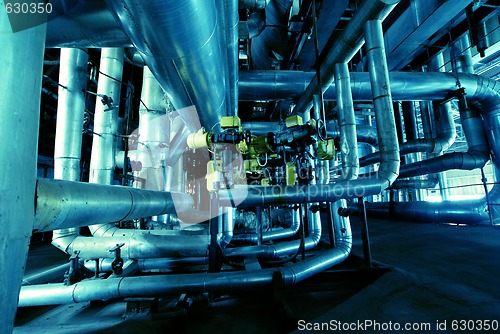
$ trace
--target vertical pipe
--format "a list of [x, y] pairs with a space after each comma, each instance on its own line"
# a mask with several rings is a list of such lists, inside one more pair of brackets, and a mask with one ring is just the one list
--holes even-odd
[[[0, 317], [0, 333], [11, 333], [28, 250], [28, 246], [34, 221], [34, 204], [36, 181], [37, 149], [43, 58], [46, 24], [14, 33], [13, 34], [5, 8], [5, 1], [0, 1], [0, 44], [2, 48], [0, 55], [0, 71], [2, 75], [0, 82], [0, 95], [2, 99], [0, 106], [0, 140], [4, 144], [0, 152], [0, 161], [2, 161], [2, 173], [0, 173], [0, 213], [1, 217], [0, 240], [0, 305], [2, 305], [2, 313]], [[23, 222], [18, 224], [12, 222]]]
[[238, 25], [239, 21], [238, 8], [238, 0], [224, 0], [226, 11], [226, 16], [225, 25], [227, 54], [229, 78], [229, 84], [230, 98], [227, 102], [230, 115], [238, 116], [238, 71], [239, 67], [238, 62], [239, 57], [238, 42]]
[[[60, 65], [57, 116], [54, 157], [54, 178], [69, 181], [80, 181], [80, 167], [82, 144], [82, 135], [86, 102], [84, 91], [87, 86], [87, 69], [88, 55], [87, 50], [62, 48], [60, 56]], [[70, 243], [79, 233], [79, 228], [69, 228], [53, 231], [52, 244], [65, 252]]]
[[94, 126], [94, 132], [90, 165], [90, 172], [89, 183], [113, 184], [114, 171], [115, 165], [117, 124], [120, 101], [121, 82], [123, 70], [124, 52], [123, 48], [102, 48], [101, 55], [97, 90], [97, 94], [109, 96], [113, 100], [112, 107], [101, 102], [102, 98], [98, 96], [95, 107]]
[[357, 142], [356, 123], [350, 80], [349, 70], [347, 63], [339, 63], [335, 65], [335, 79], [337, 90], [337, 99], [340, 133], [340, 145], [342, 164], [342, 179], [347, 180], [357, 179], [359, 171], [359, 162]]

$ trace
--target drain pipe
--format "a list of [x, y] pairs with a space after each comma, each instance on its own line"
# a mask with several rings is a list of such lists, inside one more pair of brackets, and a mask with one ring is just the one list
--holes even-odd
[[[54, 178], [57, 179], [71, 181], [80, 181], [80, 163], [82, 144], [82, 135], [84, 119], [84, 114], [86, 106], [86, 99], [84, 91], [87, 87], [87, 69], [88, 55], [87, 50], [62, 48], [60, 56], [60, 64], [59, 83], [56, 130], [54, 152]], [[52, 240], [52, 244], [58, 248], [64, 250], [71, 241], [79, 235], [79, 228], [75, 227], [59, 230], [54, 230]]]
[[371, 88], [377, 124], [381, 161], [377, 178], [368, 178], [338, 182], [331, 184], [324, 184], [304, 186], [270, 186], [264, 187], [260, 186], [236, 187], [231, 190], [223, 190], [219, 192], [221, 205], [230, 206], [232, 202], [241, 201], [240, 207], [251, 206], [262, 206], [280, 204], [309, 203], [328, 201], [332, 202], [339, 199], [344, 199], [377, 194], [388, 188], [397, 177], [399, 170], [399, 149], [388, 73], [381, 25], [381, 21], [371, 21], [366, 25], [367, 45]]
[[340, 63], [335, 65], [335, 79], [337, 90], [337, 102], [339, 122], [340, 132], [340, 147], [342, 163], [342, 180], [352, 180], [358, 178], [359, 167], [357, 139], [355, 113], [350, 83], [350, 77], [347, 63]]
[[316, 75], [312, 79], [298, 101], [294, 109], [294, 114], [302, 114], [310, 108], [313, 99], [313, 95], [318, 93], [321, 88], [325, 92], [333, 81], [335, 64], [340, 63], [347, 63], [356, 54], [363, 44], [363, 26], [367, 21], [379, 18], [383, 18], [390, 13], [400, 0], [364, 0], [344, 30], [340, 34], [333, 45], [332, 49], [324, 50], [325, 56], [319, 70], [322, 76], [318, 79]]
[[0, 69], [2, 76], [0, 83], [0, 93], [2, 101], [0, 105], [0, 139], [3, 144], [0, 153], [0, 161], [2, 161], [2, 172], [0, 178], [0, 212], [2, 223], [0, 234], [1, 255], [0, 260], [0, 303], [2, 310], [0, 325], [0, 333], [11, 333], [13, 329], [19, 291], [23, 276], [34, 219], [34, 202], [37, 167], [37, 147], [40, 113], [40, 99], [42, 88], [42, 78], [46, 25], [42, 24], [20, 31], [14, 31], [5, 8], [6, 1], [0, 1], [0, 44], [2, 48], [0, 55]]

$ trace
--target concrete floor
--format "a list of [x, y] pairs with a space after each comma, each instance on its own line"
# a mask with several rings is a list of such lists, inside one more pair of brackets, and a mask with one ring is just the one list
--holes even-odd
[[[371, 320], [381, 323], [417, 323], [431, 326], [431, 331], [413, 331], [431, 333], [454, 333], [451, 329], [452, 321], [471, 319], [500, 321], [500, 229], [486, 226], [459, 226], [398, 222], [375, 219], [369, 219], [372, 253], [378, 269], [362, 268], [361, 256], [362, 252], [357, 219], [352, 219], [355, 240], [353, 256], [343, 265], [310, 280], [294, 289], [246, 294], [237, 297], [217, 296], [210, 304], [205, 300], [197, 301], [191, 309], [179, 311], [173, 307], [178, 295], [161, 299], [160, 313], [154, 315], [126, 313], [127, 302], [113, 301], [46, 307], [19, 309], [14, 333], [138, 333], [165, 333], [249, 333], [262, 332], [271, 333], [298, 332], [299, 321], [304, 320], [310, 323], [353, 322]], [[34, 247], [30, 256], [32, 270], [43, 252]], [[446, 331], [437, 331], [437, 320], [441, 325], [446, 321]], [[368, 328], [364, 331], [337, 331], [342, 332], [386, 332]]]

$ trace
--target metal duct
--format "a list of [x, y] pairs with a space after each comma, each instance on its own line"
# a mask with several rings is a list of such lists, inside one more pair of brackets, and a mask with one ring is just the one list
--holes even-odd
[[90, 48], [113, 47], [131, 47], [132, 43], [121, 27], [116, 21], [112, 13], [104, 1], [100, 0], [70, 1], [72, 0], [51, 0], [53, 11], [49, 16], [48, 14], [46, 48]]
[[345, 260], [350, 254], [352, 247], [352, 235], [350, 226], [347, 220], [338, 220], [335, 229], [336, 233], [335, 248], [323, 252], [315, 256], [283, 268], [252, 271], [244, 271], [179, 275], [171, 275], [140, 277], [109, 278], [105, 280], [84, 281], [68, 286], [61, 284], [52, 284], [29, 286], [22, 287], [19, 296], [19, 307], [72, 303], [113, 298], [155, 296], [172, 293], [239, 292], [246, 289], [271, 288], [276, 282], [276, 278], [284, 286], [289, 286], [300, 282]]
[[172, 192], [158, 192], [119, 186], [101, 185], [86, 183], [44, 179], [38, 179], [36, 202], [36, 212], [34, 230], [39, 231], [50, 231], [56, 229], [83, 226], [91, 224], [106, 223], [170, 213], [182, 212], [190, 209], [193, 204], [192, 198], [187, 194]]
[[342, 165], [342, 179], [347, 180], [357, 179], [359, 171], [359, 163], [357, 142], [356, 123], [354, 108], [350, 83], [349, 69], [347, 63], [340, 63], [335, 65], [335, 79], [337, 90], [337, 97], [338, 119], [340, 131], [340, 146]]
[[239, 6], [243, 8], [256, 9], [263, 9], [269, 4], [270, 0], [239, 0]]
[[249, 18], [245, 21], [239, 21], [238, 28], [238, 38], [243, 39], [252, 39], [258, 37], [264, 30], [266, 28], [265, 13], [262, 9], [251, 14]]
[[42, 75], [46, 26], [42, 24], [14, 33], [5, 9], [5, 1], [0, 1], [0, 44], [2, 48], [0, 55], [0, 69], [2, 76], [0, 83], [0, 94], [2, 101], [0, 105], [0, 138], [2, 145], [0, 152], [0, 161], [2, 161], [2, 172], [0, 176], [0, 214], [1, 218], [0, 239], [0, 303], [2, 310], [0, 325], [0, 333], [12, 333], [18, 297], [24, 271], [30, 238], [34, 220], [34, 202], [37, 167], [37, 147], [40, 113], [40, 99], [42, 88]]
[[[101, 73], [98, 78], [97, 95], [94, 114], [94, 131], [90, 164], [89, 183], [109, 184], [113, 183], [114, 176], [116, 148], [116, 139], [118, 119], [118, 110], [120, 102], [121, 82], [123, 70], [124, 52], [123, 48], [103, 48], [101, 52], [100, 66], [99, 70]], [[112, 99], [113, 103], [109, 105], [101, 102], [103, 94]]]
[[257, 69], [269, 69], [274, 68], [278, 65], [272, 62], [276, 59], [274, 54], [284, 55], [286, 51], [288, 38], [288, 33], [287, 29], [282, 29], [288, 25], [289, 17], [289, 11], [292, 5], [293, 0], [270, 0], [265, 9], [266, 24], [267, 26], [258, 37], [252, 39], [251, 44], [251, 51], [253, 67]]
[[331, 49], [323, 50], [325, 57], [319, 69], [320, 76], [319, 80], [315, 74], [295, 106], [294, 114], [302, 114], [310, 107], [313, 95], [319, 93], [320, 87], [324, 93], [333, 81], [335, 64], [340, 63], [347, 63], [361, 47], [363, 44], [363, 25], [369, 20], [385, 17], [395, 6], [400, 0], [364, 0], [344, 30], [342, 31]]
[[120, 24], [140, 52], [158, 81], [167, 94], [174, 107], [178, 110], [194, 105], [197, 110], [202, 124], [205, 128], [210, 129], [219, 122], [220, 117], [226, 115], [225, 88], [225, 82], [223, 70], [228, 65], [223, 62], [220, 37], [218, 30], [216, 5], [214, 0], [203, 1], [193, 0], [180, 1], [176, 0], [152, 0], [147, 2], [136, 0], [124, 0], [116, 1], [106, 0], [107, 4], [111, 8]]

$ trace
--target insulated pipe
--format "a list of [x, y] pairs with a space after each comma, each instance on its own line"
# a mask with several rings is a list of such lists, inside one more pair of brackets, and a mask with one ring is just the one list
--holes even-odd
[[[147, 270], [179, 268], [195, 265], [204, 265], [208, 263], [208, 257], [195, 257], [191, 258], [184, 257], [180, 258], [154, 258], [138, 259], [136, 260], [138, 269], [142, 271]], [[115, 259], [108, 258], [98, 259], [98, 268], [100, 272], [109, 272], [113, 271], [112, 264]], [[85, 268], [90, 271], [94, 272], [96, 268], [96, 260], [88, 260], [84, 262]]]
[[[285, 229], [277, 229], [266, 231], [262, 233], [262, 242], [267, 242], [273, 240], [288, 238], [296, 235], [300, 228], [300, 219], [299, 210], [292, 210], [292, 223], [290, 227]], [[259, 235], [254, 233], [252, 234], [238, 234], [233, 237], [233, 240], [238, 241], [242, 241], [257, 244], [259, 239]]]
[[227, 64], [229, 79], [229, 92], [230, 96], [229, 101], [225, 101], [228, 105], [228, 116], [238, 116], [238, 83], [239, 77], [238, 73], [239, 67], [238, 60], [239, 62], [239, 49], [238, 45], [239, 39], [239, 26], [238, 28], [239, 23], [238, 0], [224, 0], [225, 16], [225, 29], [224, 29], [226, 41]]
[[[334, 66], [338, 63], [348, 63], [363, 45], [363, 25], [369, 20], [380, 18], [384, 18], [395, 6], [400, 0], [364, 0], [344, 30], [340, 34], [333, 45], [332, 49], [324, 50], [325, 56], [319, 70], [320, 76], [319, 81], [316, 75], [314, 76], [296, 104], [294, 111], [295, 114], [302, 114], [310, 107], [313, 95], [318, 93], [321, 87], [323, 94], [332, 83], [334, 75]], [[320, 86], [318, 81], [322, 82]]]
[[84, 281], [68, 286], [61, 284], [52, 284], [29, 286], [22, 287], [19, 296], [19, 307], [74, 303], [81, 302], [116, 298], [154, 296], [175, 293], [201, 293], [210, 292], [237, 293], [245, 289], [270, 289], [274, 284], [279, 283], [286, 287], [300, 282], [345, 260], [350, 254], [352, 247], [352, 234], [348, 220], [337, 220], [335, 248], [323, 252], [315, 256], [291, 265], [277, 269], [265, 269], [254, 271], [239, 271], [215, 273], [204, 273], [180, 275], [170, 275], [139, 277], [110, 278], [103, 280]]
[[340, 133], [340, 147], [342, 163], [342, 180], [352, 180], [358, 178], [359, 168], [359, 163], [357, 143], [356, 122], [350, 82], [349, 70], [347, 63], [340, 63], [335, 65], [335, 79], [337, 90], [337, 102]]
[[340, 181], [333, 184], [323, 184], [304, 186], [253, 186], [240, 188], [236, 187], [231, 190], [221, 190], [219, 193], [220, 205], [230, 206], [235, 202], [241, 202], [240, 207], [251, 206], [262, 206], [279, 204], [309, 203], [331, 201], [377, 194], [389, 187], [398, 176], [400, 159], [399, 154], [399, 147], [393, 110], [390, 85], [383, 40], [381, 21], [368, 21], [366, 27], [367, 45], [371, 88], [377, 124], [381, 161], [377, 178], [361, 179], [346, 181]]
[[51, 0], [52, 8], [52, 13], [48, 14], [47, 23], [47, 29], [46, 48], [91, 48], [114, 47], [129, 47], [133, 44], [120, 26], [119, 26], [105, 2], [101, 0], [87, 0], [83, 1], [63, 0]]
[[435, 187], [438, 183], [438, 179], [436, 178], [434, 179], [423, 179], [401, 180], [396, 180], [391, 187], [391, 189], [407, 189], [411, 188], [416, 189], [430, 189], [435, 188]]
[[238, 26], [238, 38], [243, 39], [252, 39], [258, 37], [263, 31], [266, 28], [265, 13], [263, 10], [258, 10], [251, 14], [249, 18], [245, 21], [239, 21]]
[[128, 236], [98, 237], [77, 237], [68, 247], [65, 251], [69, 254], [73, 254], [78, 251], [80, 258], [86, 259], [115, 258], [115, 253], [108, 251], [118, 245], [124, 244], [121, 248], [121, 257], [125, 259], [139, 259], [156, 258], [179, 257], [208, 257], [209, 235], [159, 235], [143, 233], [135, 233]]
[[400, 220], [420, 222], [427, 222], [465, 224], [490, 224], [487, 208], [483, 198], [477, 200], [455, 201], [431, 202], [423, 202], [419, 201], [411, 202], [389, 203], [367, 203], [367, 210], [370, 215]]
[[37, 179], [36, 212], [34, 230], [39, 231], [50, 231], [56, 229], [83, 226], [90, 224], [106, 223], [170, 213], [183, 212], [188, 210], [192, 207], [193, 201], [189, 195], [175, 192], [159, 192], [119, 186], [101, 185], [77, 182], [43, 179]]
[[[228, 248], [223, 251], [224, 255], [230, 257], [236, 256], [266, 258], [274, 258], [292, 255], [300, 249], [302, 242], [301, 238], [296, 240], [283, 242], [272, 245], [268, 245], [248, 246], [233, 248]], [[321, 238], [322, 233], [321, 222], [319, 211], [315, 212], [309, 211], [308, 215], [309, 219], [308, 224], [308, 236], [304, 238], [303, 244], [304, 250], [309, 250], [317, 246]]]
[[[82, 143], [82, 136], [86, 103], [85, 91], [87, 87], [87, 69], [88, 55], [87, 50], [62, 48], [60, 52], [60, 65], [58, 99], [56, 129], [54, 151], [54, 178], [69, 181], [80, 181], [80, 170]], [[52, 244], [57, 246], [62, 243], [68, 243], [79, 234], [79, 228], [66, 228], [68, 229], [56, 230], [53, 232]]]
[[137, 48], [144, 57], [147, 64], [164, 90], [169, 94], [169, 98], [175, 108], [179, 110], [195, 105], [202, 125], [207, 129], [211, 129], [218, 124], [220, 117], [226, 115], [224, 68], [228, 65], [223, 60], [226, 51], [222, 49], [217, 19], [216, 1], [183, 0], [151, 0], [146, 2], [138, 0], [107, 0], [106, 2], [113, 12], [116, 19]]
[[37, 167], [37, 147], [40, 113], [40, 99], [42, 88], [42, 76], [46, 25], [42, 24], [14, 33], [5, 8], [6, 1], [0, 1], [0, 8], [0, 70], [2, 77], [0, 81], [0, 95], [2, 100], [0, 104], [0, 138], [2, 145], [0, 152], [0, 161], [2, 161], [2, 171], [0, 175], [0, 248], [0, 303], [2, 310], [0, 321], [0, 333], [12, 333], [17, 304], [18, 296], [24, 272], [30, 238], [34, 220], [34, 203]]
[[239, 6], [243, 8], [256, 9], [263, 9], [269, 4], [270, 0], [239, 0]]
[[[97, 95], [94, 114], [94, 131], [90, 164], [90, 168], [89, 183], [112, 184], [114, 177], [114, 171], [116, 164], [115, 160], [117, 140], [118, 112], [120, 101], [121, 82], [123, 70], [124, 52], [123, 48], [103, 48], [101, 52], [100, 64], [97, 91]], [[103, 94], [113, 100], [111, 105], [105, 104], [101, 102]]]

